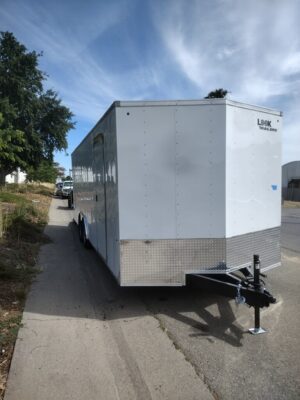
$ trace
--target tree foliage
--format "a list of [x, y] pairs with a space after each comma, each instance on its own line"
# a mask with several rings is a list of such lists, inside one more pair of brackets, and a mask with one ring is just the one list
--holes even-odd
[[58, 178], [62, 179], [65, 175], [65, 173], [66, 169], [59, 164], [60, 163], [54, 162], [53, 164], [57, 169], [57, 178]]
[[210, 92], [205, 98], [205, 99], [218, 98], [225, 98], [228, 93], [228, 91], [223, 89], [224, 88], [220, 88]]
[[27, 170], [27, 181], [56, 183], [55, 182], [58, 174], [58, 170], [55, 164], [57, 164], [46, 160], [43, 160], [39, 165], [37, 168], [29, 167]]
[[13, 128], [10, 124], [6, 124], [6, 128], [1, 128], [4, 124], [4, 119], [2, 113], [0, 113], [0, 172], [8, 170], [11, 168], [15, 169], [18, 167], [25, 167], [25, 164], [21, 156], [23, 150], [23, 146], [25, 142], [24, 133], [21, 131], [13, 129]]
[[[25, 46], [17, 41], [13, 34], [8, 32], [1, 32], [0, 37], [0, 112], [3, 117], [2, 128], [6, 133], [8, 129], [14, 137], [13, 142], [19, 145], [10, 151], [16, 155], [10, 158], [13, 162], [4, 162], [0, 153], [0, 166], [2, 175], [10, 173], [18, 166], [26, 170], [32, 168], [36, 170], [41, 162], [52, 163], [53, 159], [53, 152], [57, 150], [63, 150], [67, 148], [67, 132], [75, 126], [72, 120], [73, 115], [69, 109], [63, 105], [56, 92], [52, 90], [44, 90], [43, 84], [47, 75], [38, 68], [38, 61], [42, 55], [34, 51], [28, 52]], [[20, 140], [22, 131], [22, 144]]]

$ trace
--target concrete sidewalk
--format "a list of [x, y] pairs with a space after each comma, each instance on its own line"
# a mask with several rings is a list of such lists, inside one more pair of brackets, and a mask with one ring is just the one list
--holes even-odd
[[39, 260], [39, 264], [43, 271], [33, 285], [27, 301], [23, 318], [23, 327], [20, 329], [11, 366], [5, 400], [71, 400], [150, 399], [210, 399], [214, 398], [193, 367], [179, 350], [175, 348], [168, 336], [161, 328], [158, 320], [149, 313], [134, 289], [120, 289], [94, 251], [84, 250], [77, 239], [77, 229], [71, 221], [71, 211], [67, 209], [66, 202], [59, 199], [53, 199], [50, 211], [50, 220], [46, 230], [53, 242], [42, 247]]

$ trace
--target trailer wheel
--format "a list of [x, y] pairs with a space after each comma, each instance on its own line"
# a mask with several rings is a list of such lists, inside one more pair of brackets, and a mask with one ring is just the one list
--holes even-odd
[[79, 235], [79, 239], [82, 243], [83, 241], [83, 228], [84, 228], [82, 220], [79, 219], [78, 224]]
[[86, 249], [90, 249], [91, 247], [91, 245], [88, 239], [87, 240], [85, 229], [83, 225], [83, 244]]
[[80, 241], [83, 243], [84, 247], [88, 249], [91, 248], [91, 245], [88, 239], [87, 238], [85, 228], [84, 222], [82, 219], [79, 225], [79, 233]]
[[73, 191], [71, 191], [68, 196], [68, 208], [71, 209], [73, 208]]

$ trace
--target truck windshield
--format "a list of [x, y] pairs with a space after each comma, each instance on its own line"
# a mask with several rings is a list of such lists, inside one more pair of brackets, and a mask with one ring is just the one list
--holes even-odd
[[69, 188], [73, 186], [73, 182], [71, 181], [64, 181], [63, 183], [63, 187], [66, 188], [66, 187]]

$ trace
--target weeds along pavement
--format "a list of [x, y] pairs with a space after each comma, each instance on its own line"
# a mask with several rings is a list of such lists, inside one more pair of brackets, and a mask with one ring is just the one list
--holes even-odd
[[49, 239], [43, 232], [48, 219], [48, 211], [51, 200], [52, 190], [42, 185], [19, 185], [11, 184], [0, 189], [0, 400], [4, 397], [5, 387], [15, 343], [22, 318], [22, 314], [26, 297], [30, 284], [38, 272], [37, 257], [40, 247], [43, 243], [47, 243]]

